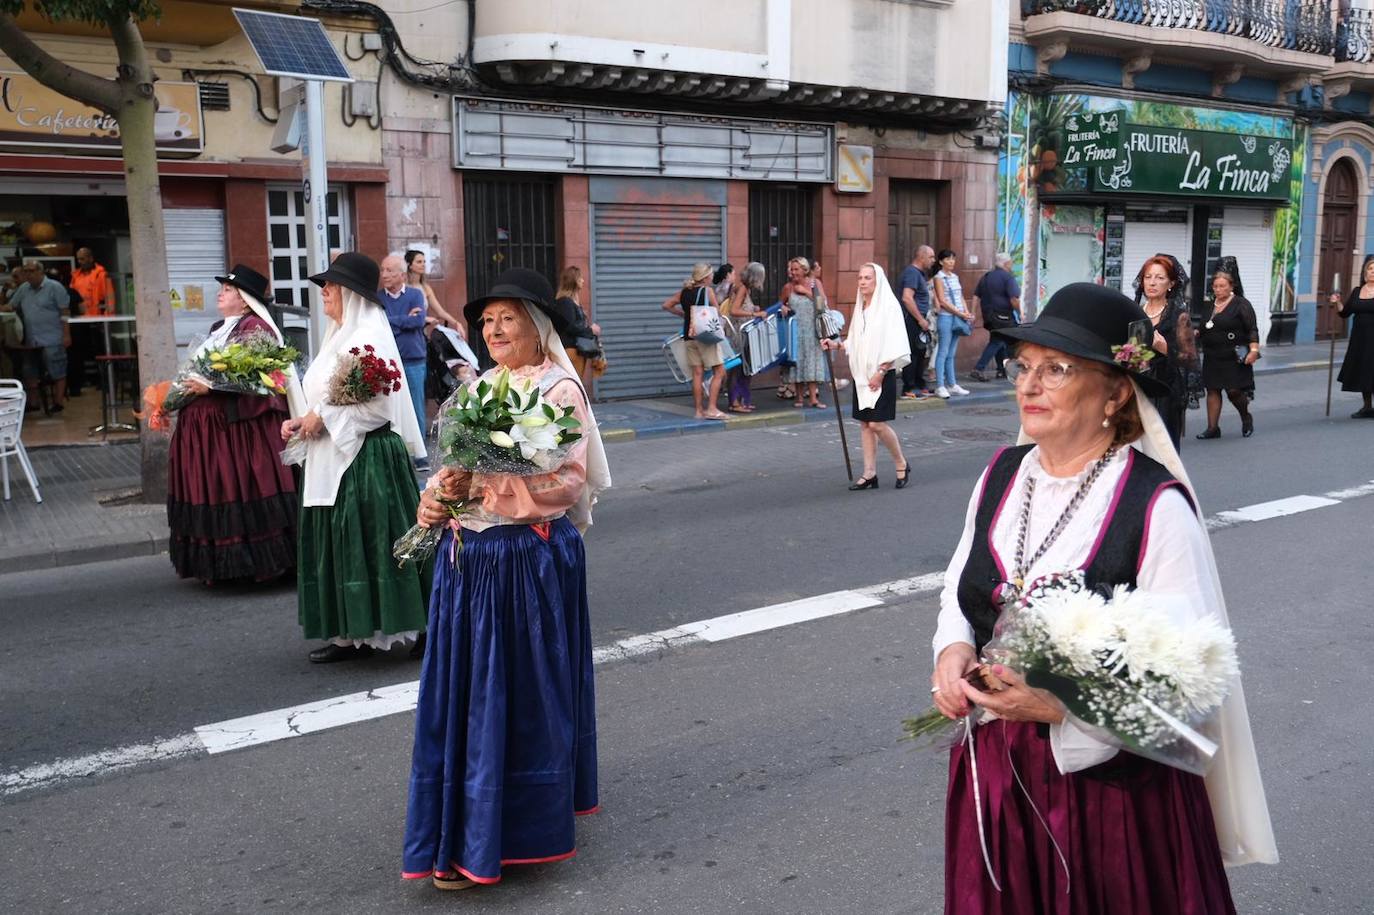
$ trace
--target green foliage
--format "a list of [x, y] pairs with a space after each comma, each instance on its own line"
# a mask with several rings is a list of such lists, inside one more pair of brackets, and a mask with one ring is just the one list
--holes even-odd
[[161, 7], [155, 0], [38, 0], [31, 4], [23, 0], [0, 0], [0, 10], [16, 17], [29, 5], [50, 21], [77, 21], [99, 26], [128, 18], [140, 21], [161, 16]]

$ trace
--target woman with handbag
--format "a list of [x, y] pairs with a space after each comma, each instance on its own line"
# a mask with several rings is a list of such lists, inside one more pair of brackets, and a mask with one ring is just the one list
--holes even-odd
[[585, 279], [580, 268], [576, 266], [567, 266], [560, 275], [559, 286], [553, 306], [565, 325], [560, 330], [560, 338], [580, 381], [586, 387], [590, 378], [601, 377], [607, 365], [600, 338], [601, 330], [599, 324], [590, 321], [586, 310], [580, 299], [581, 292], [585, 285]]
[[910, 480], [911, 467], [902, 453], [900, 443], [889, 423], [895, 418], [898, 372], [912, 359], [902, 310], [880, 266], [870, 263], [860, 267], [856, 302], [847, 338], [842, 342], [836, 339], [820, 339], [823, 351], [837, 348], [846, 350], [853, 380], [853, 416], [861, 425], [864, 471], [862, 477], [849, 486], [851, 492], [879, 488], [876, 466], [877, 445], [880, 440], [891, 454], [896, 466], [896, 489], [904, 488]]
[[827, 406], [819, 400], [819, 386], [826, 380], [825, 361], [818, 337], [814, 330], [817, 316], [828, 308], [823, 288], [810, 274], [811, 267], [806, 258], [797, 257], [789, 261], [789, 283], [783, 288], [783, 301], [786, 312], [796, 316], [798, 322], [797, 345], [791, 376], [796, 392], [795, 408], [806, 407], [808, 398], [810, 407], [821, 409]]
[[[729, 299], [722, 306], [723, 316], [728, 319], [732, 328], [732, 342], [737, 352], [741, 353], [746, 349], [739, 329], [747, 322], [764, 314], [762, 306], [765, 269], [759, 262], [749, 262], [739, 275]], [[750, 380], [742, 363], [728, 371], [726, 380], [728, 391], [729, 411], [737, 413], [755, 412], [750, 387]]]
[[[666, 299], [662, 304], [662, 309], [682, 318], [682, 335], [686, 344], [687, 362], [692, 371], [692, 389], [696, 419], [726, 420], [728, 416], [716, 407], [724, 376], [719, 344], [722, 340], [718, 301], [711, 286], [713, 271], [709, 264], [698, 263], [693, 266], [692, 275], [684, 281], [683, 288]], [[709, 402], [703, 405], [703, 381], [706, 367], [713, 370], [708, 394]]]
[[938, 268], [932, 279], [937, 318], [936, 323], [939, 346], [935, 359], [936, 395], [947, 400], [951, 394], [963, 396], [971, 393], [956, 383], [955, 364], [959, 340], [972, 332], [971, 315], [965, 303], [959, 278], [955, 271], [957, 256], [952, 249], [942, 249], [937, 256]]
[[1257, 321], [1253, 307], [1244, 296], [1235, 257], [1222, 257], [1212, 279], [1213, 301], [1211, 311], [1198, 337], [1203, 355], [1203, 383], [1207, 391], [1207, 428], [1195, 437], [1204, 440], [1219, 438], [1221, 434], [1219, 425], [1223, 390], [1241, 418], [1242, 437], [1250, 437], [1254, 430], [1253, 417], [1248, 408], [1254, 392], [1253, 364], [1260, 357]]

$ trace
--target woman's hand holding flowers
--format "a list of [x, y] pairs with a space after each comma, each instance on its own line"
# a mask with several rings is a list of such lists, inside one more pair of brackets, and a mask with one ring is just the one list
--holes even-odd
[[979, 665], [973, 646], [965, 642], [954, 642], [941, 651], [932, 678], [932, 699], [937, 708], [948, 718], [954, 719], [966, 716], [970, 709], [961, 686], [964, 676]]
[[472, 475], [470, 472], [451, 467], [443, 467], [431, 478], [430, 483], [421, 493], [420, 503], [417, 512], [417, 523], [426, 527], [434, 527], [443, 523], [451, 517], [447, 503], [455, 503], [467, 497]]
[[1030, 688], [1020, 674], [1002, 665], [993, 665], [992, 674], [1005, 684], [1005, 688], [992, 692], [983, 691], [962, 679], [958, 681], [958, 687], [967, 700], [1006, 720], [1048, 723], [1053, 724], [1064, 720], [1063, 707], [1047, 691]]

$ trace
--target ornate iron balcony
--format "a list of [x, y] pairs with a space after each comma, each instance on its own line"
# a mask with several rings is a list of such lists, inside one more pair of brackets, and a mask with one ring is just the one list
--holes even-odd
[[[1340, 46], [1333, 26], [1334, 18], [1333, 0], [1022, 0], [1022, 16], [1060, 12], [1070, 12], [1128, 24], [1167, 29], [1192, 30], [1247, 38], [1267, 47], [1331, 56]], [[1351, 11], [1364, 13], [1365, 27], [1362, 38], [1364, 53], [1369, 54], [1369, 11]]]
[[1335, 57], [1338, 62], [1368, 63], [1374, 60], [1374, 12], [1369, 9], [1352, 8], [1343, 13], [1336, 29], [1335, 48]]

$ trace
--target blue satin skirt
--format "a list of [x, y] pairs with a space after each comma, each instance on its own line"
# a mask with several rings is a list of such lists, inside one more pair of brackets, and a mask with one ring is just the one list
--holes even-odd
[[575, 854], [574, 815], [593, 812], [598, 805], [594, 685], [583, 542], [573, 523], [561, 518], [549, 525], [547, 540], [531, 526], [499, 526], [480, 533], [465, 530], [456, 566], [451, 558], [453, 532], [446, 532], [437, 552], [417, 710], [402, 875], [414, 879], [456, 871], [483, 884], [499, 881], [502, 865], [562, 860]]

